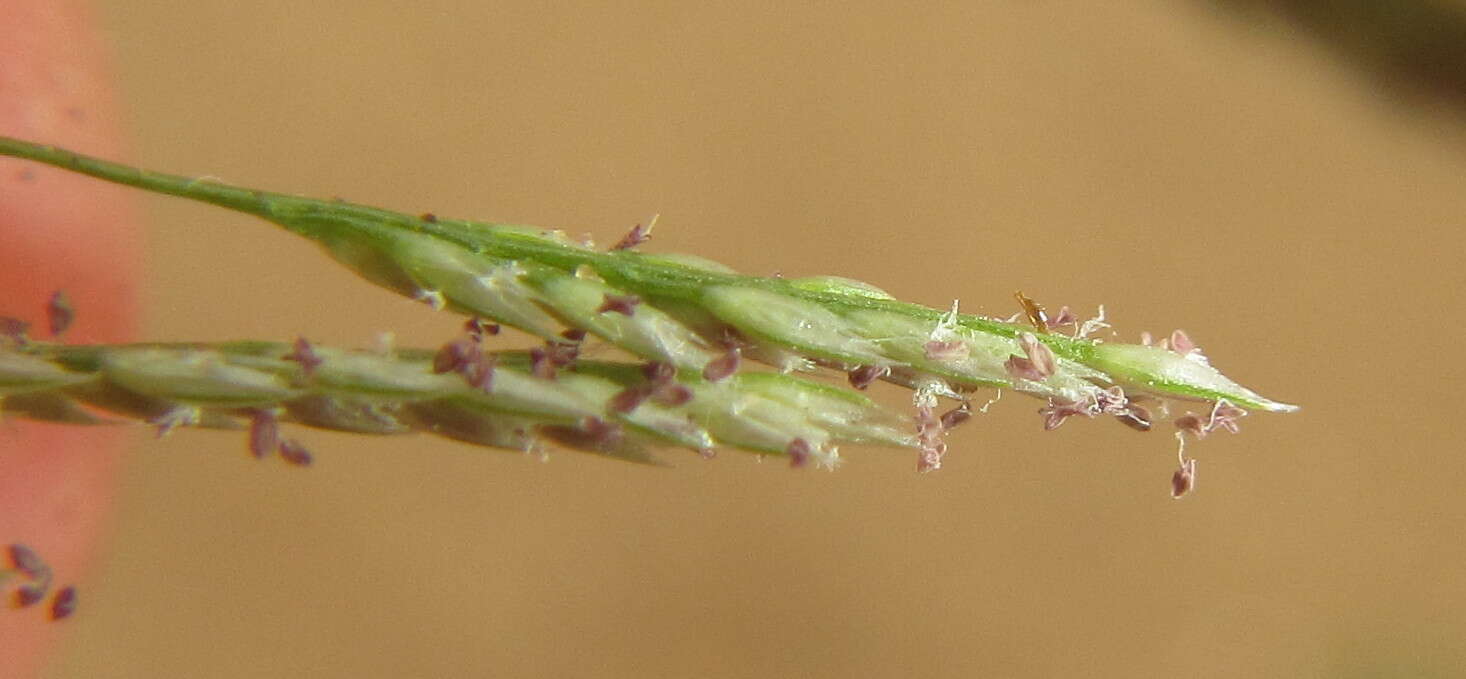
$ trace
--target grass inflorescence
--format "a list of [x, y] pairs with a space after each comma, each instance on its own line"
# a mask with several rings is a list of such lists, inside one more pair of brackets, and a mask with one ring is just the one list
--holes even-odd
[[[299, 465], [311, 459], [302, 445], [278, 437], [278, 421], [368, 433], [426, 431], [496, 447], [531, 450], [546, 443], [644, 462], [653, 446], [678, 446], [706, 453], [720, 446], [788, 456], [793, 463], [832, 463], [842, 442], [878, 443], [917, 449], [920, 470], [938, 469], [947, 446], [942, 435], [973, 412], [969, 402], [978, 390], [1007, 389], [1039, 398], [1043, 428], [1054, 429], [1072, 417], [1110, 417], [1147, 432], [1178, 402], [1196, 402], [1202, 414], [1186, 413], [1171, 422], [1178, 432], [1198, 438], [1219, 429], [1233, 430], [1246, 409], [1287, 412], [1297, 408], [1254, 393], [1216, 371], [1184, 333], [1133, 345], [1091, 337], [1104, 318], [1081, 320], [1065, 308], [1052, 316], [1020, 293], [1021, 315], [1004, 320], [905, 303], [864, 282], [835, 277], [786, 278], [745, 275], [698, 256], [646, 254], [636, 249], [650, 238], [652, 221], [638, 226], [607, 251], [574, 240], [559, 231], [404, 214], [351, 203], [304, 198], [143, 170], [29, 142], [0, 137], [0, 152], [150, 191], [202, 201], [257, 216], [313, 241], [369, 281], [429, 305], [471, 317], [469, 333], [436, 351], [354, 352], [319, 347], [251, 342], [210, 345], [72, 346], [26, 342], [23, 328], [13, 328], [11, 348], [0, 354], [0, 379], [9, 412], [65, 422], [96, 407], [153, 422], [165, 430], [177, 424], [248, 427], [255, 455], [273, 449]], [[916, 414], [904, 422], [858, 393], [878, 380], [913, 389]], [[481, 347], [486, 327], [511, 326], [545, 341], [527, 352], [491, 352]], [[623, 363], [582, 361], [577, 348], [590, 337], [615, 346], [636, 359]], [[1194, 483], [1195, 461], [1183, 458], [1173, 488], [1178, 496]], [[851, 389], [792, 376], [820, 372], [843, 373]], [[748, 370], [745, 359], [772, 366], [776, 372]], [[958, 404], [942, 413], [941, 397]]]

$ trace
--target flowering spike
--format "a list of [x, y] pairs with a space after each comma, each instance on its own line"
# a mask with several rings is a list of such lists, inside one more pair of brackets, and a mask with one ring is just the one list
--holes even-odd
[[[1235, 431], [1244, 408], [1288, 413], [1297, 407], [1269, 400], [1235, 383], [1210, 366], [1182, 332], [1164, 339], [1165, 348], [1087, 339], [1088, 334], [1105, 326], [1104, 316], [1081, 323], [1071, 337], [1048, 331], [1075, 322], [1067, 308], [1050, 318], [1034, 300], [1015, 292], [1028, 326], [902, 302], [865, 284], [822, 277], [749, 276], [685, 257], [597, 251], [553, 231], [401, 214], [343, 202], [322, 201], [145, 171], [51, 147], [0, 137], [0, 154], [25, 158], [123, 184], [209, 203], [265, 218], [324, 246], [331, 255], [367, 279], [399, 293], [556, 340], [564, 326], [583, 329], [643, 359], [668, 362], [684, 372], [706, 371], [719, 355], [717, 337], [732, 332], [740, 338], [742, 354], [787, 370], [826, 368], [849, 371], [852, 385], [862, 387], [881, 377], [916, 390], [926, 399], [961, 398], [981, 387], [1011, 388], [1050, 401], [1045, 424], [1052, 428], [1074, 414], [1116, 416], [1134, 427], [1148, 421], [1129, 399], [1142, 394], [1228, 404], [1193, 422], [1198, 436], [1219, 429]], [[313, 380], [298, 384], [297, 375], [276, 370], [279, 354], [221, 365], [210, 352], [172, 363], [151, 360], [170, 353], [147, 349], [102, 356], [100, 371], [72, 358], [57, 362], [48, 378], [95, 379], [137, 397], [125, 412], [156, 414], [166, 408], [214, 408], [211, 416], [226, 423], [240, 412], [302, 398], [320, 398]], [[759, 422], [719, 420], [735, 399], [704, 396], [705, 382], [688, 383], [698, 396], [684, 405], [751, 449], [778, 452], [798, 436], [822, 455], [832, 431], [861, 429], [808, 411], [765, 412]], [[627, 386], [621, 377], [594, 389], [595, 399], [559, 383], [528, 379], [522, 365], [505, 373], [513, 398], [495, 398], [496, 406], [555, 403], [562, 424], [591, 411], [602, 412], [608, 397]], [[336, 361], [357, 361], [356, 355], [331, 354], [328, 363], [313, 370], [387, 387], [393, 398], [404, 398], [398, 385], [426, 400], [487, 396], [443, 374], [394, 372], [371, 380], [369, 373], [335, 368]], [[0, 363], [0, 395], [49, 390], [25, 364], [34, 347], [26, 342], [23, 324], [12, 319]], [[526, 364], [542, 378], [564, 368], [567, 383], [584, 377], [550, 345]], [[688, 442], [664, 420], [654, 426], [630, 421], [658, 410], [644, 406], [627, 417], [626, 427], [648, 426], [661, 435]], [[939, 460], [940, 442], [933, 434], [913, 443]], [[645, 229], [625, 239], [627, 249], [646, 239]], [[449, 354], [446, 372], [464, 372], [459, 360]], [[702, 428], [703, 419], [681, 417], [687, 427]], [[528, 432], [548, 423], [536, 420], [521, 428]], [[738, 374], [724, 377], [724, 383], [740, 382]]]

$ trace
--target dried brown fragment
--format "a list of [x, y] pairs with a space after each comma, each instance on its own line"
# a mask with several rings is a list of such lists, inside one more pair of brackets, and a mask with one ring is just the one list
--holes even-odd
[[294, 361], [300, 364], [304, 373], [307, 378], [312, 377], [316, 368], [322, 364], [323, 360], [315, 352], [311, 343], [305, 337], [297, 337], [293, 344], [291, 353], [282, 358], [286, 360]]
[[1022, 308], [1024, 314], [1029, 322], [1039, 333], [1044, 334], [1048, 333], [1048, 328], [1047, 317], [1042, 306], [1033, 300], [1024, 295], [1021, 291], [1015, 291], [1014, 296]]
[[616, 312], [629, 317], [635, 314], [635, 307], [641, 303], [640, 297], [635, 295], [616, 295], [605, 293], [603, 303], [596, 309], [596, 313]]
[[438, 223], [438, 217], [434, 213], [428, 212], [420, 215], [420, 219], [425, 222], [430, 223]]
[[60, 338], [72, 324], [75, 318], [75, 311], [64, 291], [58, 290], [52, 294], [47, 303], [46, 310], [50, 335], [54, 338]]
[[77, 605], [77, 593], [75, 587], [68, 585], [57, 592], [53, 598], [50, 608], [50, 616], [53, 621], [65, 619], [74, 613]]
[[288, 439], [280, 442], [278, 446], [279, 455], [288, 463], [297, 466], [310, 466], [313, 461], [313, 456], [301, 443], [293, 439]]
[[891, 370], [889, 366], [877, 365], [862, 365], [848, 372], [849, 382], [854, 389], [865, 390], [876, 381], [884, 378], [890, 374]]
[[737, 372], [741, 362], [741, 349], [736, 346], [732, 346], [722, 355], [709, 361], [704, 367], [702, 374], [703, 378], [710, 382], [717, 382], [730, 377]]
[[255, 458], [261, 459], [275, 450], [279, 445], [279, 429], [278, 418], [275, 412], [271, 410], [257, 410], [252, 413], [249, 434], [249, 450]]

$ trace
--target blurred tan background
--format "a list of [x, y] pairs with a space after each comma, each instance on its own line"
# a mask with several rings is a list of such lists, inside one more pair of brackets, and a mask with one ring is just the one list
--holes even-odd
[[[84, 607], [53, 676], [958, 677], [1302, 677], [1457, 676], [1466, 657], [1461, 434], [1456, 422], [1466, 209], [1466, 127], [1454, 113], [1400, 95], [1295, 28], [1177, 0], [1112, 3], [746, 3], [720, 10], [692, 3], [188, 2], [100, 1], [115, 48], [139, 163], [164, 170], [417, 212], [562, 227], [609, 243], [651, 212], [663, 215], [650, 250], [701, 253], [748, 272], [855, 275], [917, 302], [1007, 316], [1015, 288], [1050, 305], [1105, 306], [1123, 337], [1184, 327], [1229, 376], [1305, 409], [1295, 416], [1249, 416], [1241, 434], [1202, 441], [1198, 492], [1178, 503], [1168, 497], [1174, 441], [1094, 420], [1043, 434], [1034, 401], [1010, 396], [955, 435], [944, 470], [919, 477], [908, 453], [853, 449], [839, 472], [799, 471], [732, 452], [655, 471], [561, 452], [546, 462], [421, 437], [372, 440], [307, 432], [318, 462], [308, 473], [248, 459], [239, 436], [195, 431], [138, 443], [109, 555], [83, 587]], [[458, 323], [351, 278], [306, 243], [249, 219], [161, 197], [150, 201], [148, 339], [294, 338], [360, 346], [387, 329], [406, 345], [440, 344]]]

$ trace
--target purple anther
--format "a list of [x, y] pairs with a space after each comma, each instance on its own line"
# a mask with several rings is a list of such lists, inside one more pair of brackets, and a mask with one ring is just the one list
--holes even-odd
[[1183, 330], [1177, 329], [1172, 332], [1169, 339], [1169, 348], [1174, 352], [1184, 356], [1198, 349], [1195, 344]]
[[306, 377], [311, 377], [323, 361], [315, 352], [310, 342], [303, 337], [297, 337], [293, 344], [291, 353], [286, 355], [283, 359], [299, 363]]
[[72, 324], [75, 318], [75, 311], [63, 290], [58, 290], [49, 297], [46, 309], [49, 333], [53, 337], [60, 337]]
[[75, 586], [66, 586], [57, 592], [52, 601], [50, 609], [50, 616], [53, 621], [65, 619], [74, 613], [77, 605], [77, 594]]
[[862, 365], [848, 372], [849, 382], [854, 389], [865, 390], [873, 383], [889, 375], [891, 371], [890, 366], [878, 365]]
[[252, 413], [249, 434], [249, 450], [255, 458], [262, 458], [274, 451], [279, 446], [279, 433], [278, 418], [272, 410], [257, 410]]
[[644, 377], [652, 384], [660, 384], [673, 380], [676, 375], [676, 370], [675, 366], [669, 363], [660, 361], [649, 361], [641, 366], [641, 371]]
[[685, 385], [674, 382], [667, 382], [656, 386], [653, 391], [651, 397], [657, 404], [669, 407], [675, 407], [684, 405], [693, 399], [693, 391]]
[[737, 372], [741, 362], [741, 349], [735, 346], [730, 348], [722, 355], [713, 359], [706, 364], [702, 374], [704, 379], [710, 382], [718, 382], [731, 376]]
[[498, 360], [498, 355], [478, 352], [474, 360], [464, 367], [461, 371], [467, 383], [473, 388], [486, 393], [492, 393], [493, 382]]
[[812, 453], [812, 449], [809, 443], [803, 438], [795, 438], [787, 445], [785, 452], [790, 456], [790, 466], [793, 468], [801, 468], [807, 465]]
[[968, 421], [973, 416], [969, 402], [963, 402], [961, 405], [942, 414], [939, 419], [941, 426], [944, 431], [950, 430]]
[[969, 354], [968, 344], [960, 340], [941, 341], [931, 340], [924, 344], [925, 357], [929, 360], [944, 362], [965, 359]]
[[19, 543], [10, 544], [7, 550], [9, 558], [14, 568], [32, 579], [50, 578], [50, 568], [38, 554], [26, 545]]
[[616, 312], [629, 317], [635, 314], [635, 308], [641, 301], [640, 297], [633, 295], [616, 295], [605, 293], [603, 303], [596, 309], [596, 313]]
[[435, 374], [443, 374], [451, 372], [458, 372], [471, 362], [474, 356], [479, 353], [477, 343], [468, 339], [460, 339], [444, 344], [434, 356], [432, 369]]
[[634, 248], [651, 239], [651, 230], [656, 220], [653, 219], [646, 222], [637, 224], [614, 245], [610, 248], [613, 251], [626, 250]]
[[1180, 466], [1173, 474], [1171, 485], [1171, 492], [1173, 499], [1179, 499], [1194, 489], [1196, 480], [1196, 459], [1183, 460]]
[[13, 317], [4, 316], [0, 316], [0, 338], [7, 338], [18, 344], [25, 345], [27, 340], [26, 335], [30, 327], [30, 323]]
[[277, 447], [281, 456], [287, 463], [297, 466], [310, 466], [313, 461], [313, 457], [309, 451], [302, 444], [295, 440], [291, 439], [281, 441]]
[[1077, 324], [1078, 320], [1077, 317], [1068, 306], [1062, 306], [1055, 316], [1045, 321], [1048, 328], [1052, 329], [1064, 326]]
[[1093, 417], [1098, 408], [1094, 403], [1085, 400], [1077, 401], [1066, 401], [1050, 397], [1048, 404], [1037, 412], [1044, 417], [1044, 431], [1052, 431], [1062, 425], [1069, 417], [1078, 416]]
[[487, 336], [498, 335], [502, 328], [496, 323], [488, 322], [478, 317], [473, 317], [465, 322], [464, 328], [471, 338], [477, 341], [481, 341]]
[[653, 394], [654, 387], [650, 384], [640, 384], [624, 389], [613, 396], [607, 406], [610, 411], [623, 414], [632, 412]]
[[1119, 421], [1135, 430], [1143, 432], [1150, 431], [1152, 427], [1152, 419], [1150, 411], [1143, 406], [1133, 403], [1127, 403], [1125, 413], [1116, 415], [1116, 417]]

